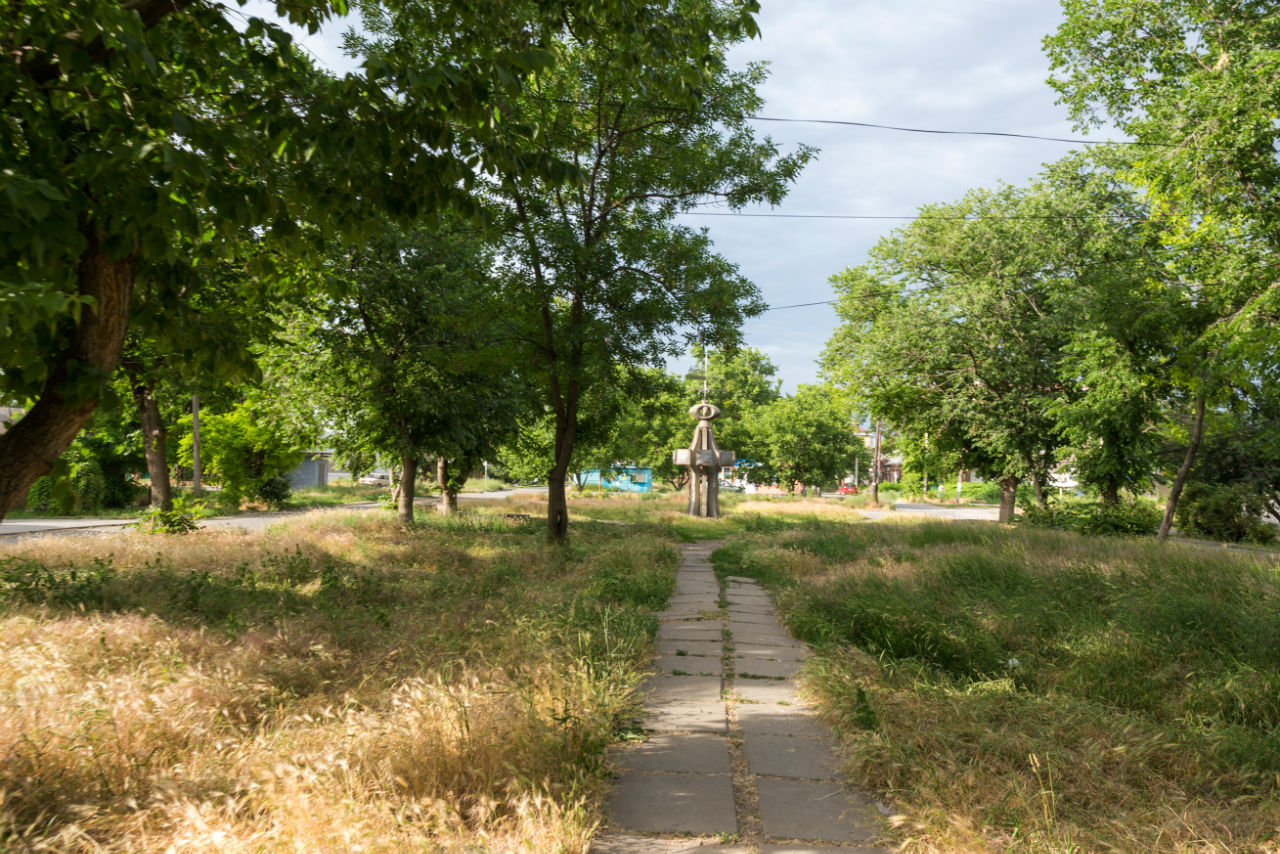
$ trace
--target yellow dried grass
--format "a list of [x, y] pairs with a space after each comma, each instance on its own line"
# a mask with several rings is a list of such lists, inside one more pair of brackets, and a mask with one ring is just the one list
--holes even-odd
[[[585, 667], [537, 626], [512, 621], [478, 600], [443, 613], [424, 601], [420, 617], [399, 623], [391, 648], [340, 635], [343, 626], [302, 615], [268, 626], [232, 631], [167, 620], [151, 614], [12, 604], [0, 614], [0, 847], [71, 851], [583, 851], [597, 820], [603, 782], [597, 767], [580, 764], [627, 709], [637, 670], [602, 673]], [[0, 548], [0, 558], [19, 555], [52, 566], [81, 565], [106, 552], [124, 578], [159, 564], [224, 577], [235, 567], [289, 552], [317, 562], [340, 559], [374, 572], [411, 569], [424, 577], [445, 572], [462, 583], [502, 561], [518, 579], [550, 579], [572, 590], [592, 559], [592, 550], [567, 563], [535, 538], [406, 531], [380, 514], [312, 513], [265, 535], [207, 531], [175, 538], [128, 533], [19, 543]], [[598, 547], [651, 558], [653, 544], [621, 541]], [[553, 604], [559, 587], [530, 581], [529, 601]]]

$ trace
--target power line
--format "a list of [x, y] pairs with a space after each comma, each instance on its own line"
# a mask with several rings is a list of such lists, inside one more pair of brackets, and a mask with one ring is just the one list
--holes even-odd
[[748, 120], [781, 123], [797, 123], [820, 124], [866, 128], [935, 135], [959, 135], [1000, 137], [1092, 145], [1118, 144], [1123, 145], [1147, 145], [1176, 147], [1177, 143], [1103, 140], [1079, 138], [1055, 137], [1015, 132], [921, 128], [898, 126], [877, 123], [827, 119], [792, 118], [760, 116], [744, 116]]
[[[930, 219], [976, 221], [987, 219], [1002, 220], [1020, 220], [1024, 219], [1041, 220], [1087, 220], [1096, 218], [1099, 214], [1027, 214], [1023, 215], [963, 214], [872, 215], [763, 213], [685, 211], [682, 215], [691, 216], [720, 217], [819, 219], [852, 220], [908, 220]], [[1142, 223], [1163, 222], [1145, 217], [1106, 214], [1104, 218], [1117, 221]]]
[[772, 306], [768, 307], [763, 311], [774, 311], [778, 310], [813, 306], [824, 305], [832, 305], [836, 304], [837, 300], [822, 301], [798, 304], [779, 306]]

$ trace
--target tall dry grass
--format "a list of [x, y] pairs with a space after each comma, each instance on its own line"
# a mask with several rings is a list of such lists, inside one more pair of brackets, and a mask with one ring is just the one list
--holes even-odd
[[598, 817], [605, 748], [628, 724], [637, 680], [655, 624], [647, 611], [669, 594], [676, 554], [663, 540], [612, 525], [564, 550], [544, 546], [541, 528], [472, 516], [402, 528], [379, 513], [313, 513], [268, 534], [201, 532], [180, 538], [131, 534], [30, 541], [0, 549], [0, 846], [12, 850], [109, 851], [446, 850], [583, 851]]

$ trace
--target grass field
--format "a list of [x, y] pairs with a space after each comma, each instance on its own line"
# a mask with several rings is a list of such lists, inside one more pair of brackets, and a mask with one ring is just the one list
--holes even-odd
[[788, 628], [821, 651], [807, 668], [808, 683], [842, 737], [850, 779], [888, 797], [898, 810], [896, 838], [909, 851], [1280, 851], [1280, 563], [1277, 554], [1239, 554], [1129, 539], [1097, 538], [976, 523], [904, 522], [852, 523], [832, 517], [774, 515], [757, 521], [762, 530], [736, 537], [713, 557], [720, 572], [757, 577], [777, 591]]
[[462, 515], [401, 528], [386, 510], [312, 512], [261, 534], [205, 532], [179, 537], [126, 534], [5, 544], [0, 562], [0, 849], [87, 851], [583, 851], [600, 816], [607, 744], [631, 735], [632, 689], [642, 675], [658, 609], [671, 591], [677, 541], [725, 538], [714, 558], [719, 572], [757, 577], [776, 591], [788, 627], [819, 650], [804, 672], [806, 683], [840, 737], [848, 777], [894, 805], [894, 839], [903, 851], [1097, 851], [1272, 852], [1280, 850], [1280, 565], [1275, 552], [1240, 552], [984, 524], [892, 519], [871, 523], [839, 501], [726, 497], [723, 521], [688, 519], [680, 495], [600, 497], [571, 497], [572, 545], [563, 550], [546, 546], [540, 501], [468, 502]]
[[581, 851], [598, 817], [605, 746], [626, 733], [632, 713], [630, 690], [639, 678], [656, 621], [650, 615], [670, 594], [677, 552], [652, 529], [582, 522], [567, 551], [545, 546], [542, 527], [477, 513], [452, 521], [432, 518], [406, 531], [381, 511], [312, 513], [264, 534], [202, 532], [181, 537], [124, 534], [5, 545], [0, 559], [0, 849], [83, 851], [340, 851], [461, 850]]

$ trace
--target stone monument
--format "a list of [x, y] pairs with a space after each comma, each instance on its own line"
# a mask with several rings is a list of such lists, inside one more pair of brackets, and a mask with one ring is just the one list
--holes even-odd
[[711, 423], [720, 413], [720, 409], [714, 405], [704, 401], [693, 406], [689, 411], [691, 416], [699, 421], [689, 448], [674, 451], [673, 460], [676, 465], [686, 466], [689, 470], [688, 515], [698, 517], [719, 518], [718, 487], [720, 469], [734, 465], [736, 458], [735, 451], [722, 451], [717, 448]]

